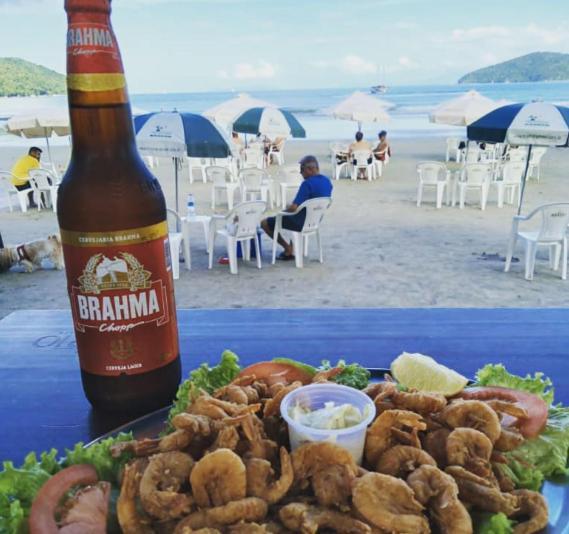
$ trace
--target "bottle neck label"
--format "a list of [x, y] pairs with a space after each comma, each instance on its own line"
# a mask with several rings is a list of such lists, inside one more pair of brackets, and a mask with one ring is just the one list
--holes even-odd
[[68, 280], [68, 286], [81, 368], [93, 374], [108, 376], [144, 373], [168, 364], [178, 356], [178, 340], [167, 223], [163, 222], [142, 228], [109, 232], [78, 232], [61, 230], [63, 247]]
[[83, 12], [69, 13], [69, 20], [67, 36], [67, 87], [72, 90], [89, 92], [98, 91], [108, 91], [126, 88], [123, 66], [116, 38], [111, 27], [109, 15], [103, 13]]

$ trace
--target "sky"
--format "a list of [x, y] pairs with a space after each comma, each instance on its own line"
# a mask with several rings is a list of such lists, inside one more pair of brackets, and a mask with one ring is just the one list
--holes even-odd
[[[367, 86], [382, 83], [389, 85], [455, 83], [460, 76], [472, 70], [534, 51], [569, 52], [569, 0], [481, 0], [465, 2], [457, 0], [113, 0], [112, 23], [120, 45], [130, 92], [141, 93], [325, 88]], [[0, 0], [0, 57], [19, 57], [64, 73], [66, 20], [62, 0]]]

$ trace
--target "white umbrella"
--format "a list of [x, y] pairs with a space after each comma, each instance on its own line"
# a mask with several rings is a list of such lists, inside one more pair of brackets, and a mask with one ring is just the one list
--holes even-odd
[[248, 94], [242, 93], [236, 97], [223, 102], [204, 111], [203, 114], [204, 115], [218, 124], [228, 128], [239, 115], [252, 108], [263, 107], [269, 107], [273, 105], [263, 100], [251, 98]]
[[338, 119], [354, 121], [358, 123], [358, 128], [360, 131], [362, 122], [384, 122], [389, 120], [389, 115], [385, 109], [395, 106], [392, 103], [358, 91], [352, 94], [334, 106], [324, 111]]
[[430, 122], [458, 126], [466, 126], [498, 107], [498, 103], [474, 90], [472, 90], [456, 98], [444, 102], [435, 108], [430, 115]]
[[45, 138], [49, 159], [53, 164], [49, 142], [49, 138], [54, 134], [61, 136], [70, 135], [70, 123], [68, 110], [60, 108], [42, 108], [28, 114], [15, 115], [8, 120], [6, 127], [8, 132], [26, 138]]

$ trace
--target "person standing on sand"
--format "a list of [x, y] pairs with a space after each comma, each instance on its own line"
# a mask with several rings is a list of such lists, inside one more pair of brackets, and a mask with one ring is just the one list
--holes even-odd
[[[42, 150], [37, 147], [31, 147], [28, 152], [28, 154], [23, 156], [18, 159], [11, 169], [12, 179], [12, 184], [19, 191], [30, 189], [30, 193], [32, 193], [29, 181], [29, 170], [40, 169], [40, 161]], [[37, 207], [31, 195], [30, 198], [30, 207], [34, 208]]]
[[[331, 197], [333, 188], [331, 180], [320, 173], [318, 161], [315, 156], [307, 155], [300, 162], [300, 172], [303, 178], [303, 181], [293, 201], [284, 211], [289, 212], [295, 212], [301, 204], [310, 199], [324, 197]], [[303, 210], [294, 216], [283, 217], [282, 222], [282, 228], [298, 232], [302, 231], [307, 211]], [[283, 237], [279, 233], [278, 238], [278, 243], [282, 246], [284, 250], [277, 258], [281, 260], [294, 260], [292, 244], [285, 241]], [[275, 217], [270, 217], [261, 221], [261, 226], [265, 232], [269, 237], [273, 238], [275, 225]]]

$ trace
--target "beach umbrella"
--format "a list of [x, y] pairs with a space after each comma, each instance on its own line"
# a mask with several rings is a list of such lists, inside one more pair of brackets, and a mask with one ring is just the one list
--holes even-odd
[[566, 148], [569, 144], [569, 107], [560, 106], [543, 102], [531, 102], [506, 105], [492, 111], [471, 124], [467, 128], [467, 136], [469, 140], [516, 145], [528, 146], [528, 151], [525, 169], [523, 176], [518, 214], [520, 213], [529, 165], [533, 146], [552, 147], [557, 146]]
[[203, 112], [204, 115], [218, 124], [224, 127], [229, 127], [238, 116], [249, 109], [257, 107], [269, 107], [273, 104], [262, 100], [253, 98], [244, 92], [235, 97], [210, 108]]
[[178, 184], [178, 171], [185, 156], [203, 158], [226, 158], [232, 155], [229, 141], [220, 129], [207, 118], [200, 114], [173, 112], [159, 112], [140, 115], [134, 118], [137, 145], [139, 150], [142, 154], [161, 157], [172, 157], [175, 171], [175, 199], [176, 211], [179, 212]]
[[444, 102], [435, 108], [429, 116], [430, 122], [449, 125], [460, 126], [467, 126], [489, 112], [495, 109], [498, 105], [495, 101], [482, 95], [474, 90], [472, 90], [456, 98]]
[[361, 126], [363, 122], [384, 122], [388, 121], [390, 117], [386, 110], [394, 106], [391, 102], [377, 98], [359, 91], [356, 91], [334, 106], [325, 110], [325, 112], [337, 119], [353, 121], [358, 122], [358, 130], [361, 130]]
[[6, 128], [9, 133], [26, 138], [44, 138], [46, 143], [49, 160], [53, 164], [49, 140], [52, 135], [64, 136], [70, 134], [70, 123], [68, 110], [60, 108], [42, 108], [30, 113], [15, 115], [8, 119]]
[[302, 138], [306, 137], [305, 131], [301, 124], [292, 113], [283, 109], [274, 107], [253, 107], [243, 112], [235, 118], [232, 127], [233, 131], [248, 134], [261, 134], [270, 137], [286, 137], [291, 136], [297, 138]]

